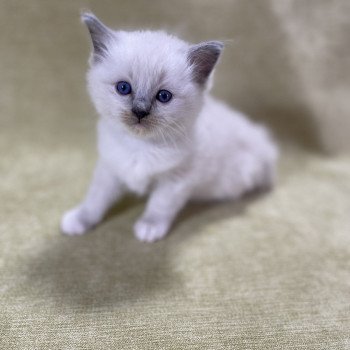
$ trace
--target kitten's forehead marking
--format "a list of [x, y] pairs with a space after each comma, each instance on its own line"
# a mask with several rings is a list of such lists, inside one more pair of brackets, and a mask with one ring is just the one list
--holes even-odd
[[157, 70], [145, 69], [143, 72], [141, 71], [136, 72], [131, 70], [130, 74], [134, 87], [134, 100], [139, 101], [143, 104], [146, 100], [150, 104], [155, 98], [156, 94], [161, 88], [166, 88], [162, 85], [166, 82], [165, 81], [166, 74], [164, 70]]

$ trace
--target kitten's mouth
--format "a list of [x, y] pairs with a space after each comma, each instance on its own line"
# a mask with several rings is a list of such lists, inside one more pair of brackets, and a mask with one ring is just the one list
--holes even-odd
[[154, 128], [156, 127], [156, 123], [152, 119], [152, 117], [148, 117], [140, 119], [132, 115], [128, 114], [122, 114], [122, 119], [124, 123], [128, 128], [130, 130], [134, 133], [141, 136], [144, 135], [151, 133]]
[[139, 122], [135, 122], [134, 124], [128, 126], [134, 131], [141, 132], [142, 130], [142, 132], [146, 131], [147, 127], [145, 122], [137, 121]]

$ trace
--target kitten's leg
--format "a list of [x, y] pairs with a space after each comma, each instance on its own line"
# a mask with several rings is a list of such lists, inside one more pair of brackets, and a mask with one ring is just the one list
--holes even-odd
[[106, 212], [111, 206], [123, 193], [123, 188], [118, 178], [114, 175], [106, 164], [105, 165], [100, 159], [97, 163], [89, 189], [83, 202], [82, 202], [76, 207], [65, 213], [61, 221], [61, 228], [62, 232], [68, 235], [79, 235], [84, 233], [100, 222]]
[[136, 223], [134, 227], [134, 231], [137, 238], [142, 241], [152, 242], [160, 239], [166, 235], [174, 219], [178, 213], [186, 203], [189, 197], [189, 191], [183, 183], [179, 183], [168, 181], [158, 185], [151, 194], [145, 211], [140, 219]]

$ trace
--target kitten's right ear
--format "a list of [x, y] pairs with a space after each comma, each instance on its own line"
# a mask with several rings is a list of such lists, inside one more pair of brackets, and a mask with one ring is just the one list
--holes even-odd
[[92, 13], [85, 12], [81, 14], [81, 19], [86, 25], [90, 33], [91, 38], [93, 46], [93, 57], [92, 55], [93, 62], [100, 62], [103, 58], [107, 56], [108, 50], [107, 45], [108, 41], [113, 38], [113, 34], [111, 30], [107, 27]]
[[188, 56], [188, 60], [193, 68], [193, 77], [196, 82], [201, 85], [205, 85], [206, 82], [219, 58], [224, 46], [223, 42], [215, 41], [211, 41], [198, 44], [191, 47]]

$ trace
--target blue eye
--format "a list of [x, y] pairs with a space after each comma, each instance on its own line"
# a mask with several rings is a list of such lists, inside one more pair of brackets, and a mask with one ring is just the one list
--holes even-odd
[[157, 97], [158, 101], [163, 102], [161, 103], [166, 103], [170, 101], [172, 97], [172, 93], [166, 90], [160, 90], [157, 94], [156, 99]]
[[121, 81], [116, 84], [116, 90], [122, 95], [126, 95], [130, 94], [132, 89], [131, 90], [131, 86], [128, 82], [122, 81]]

